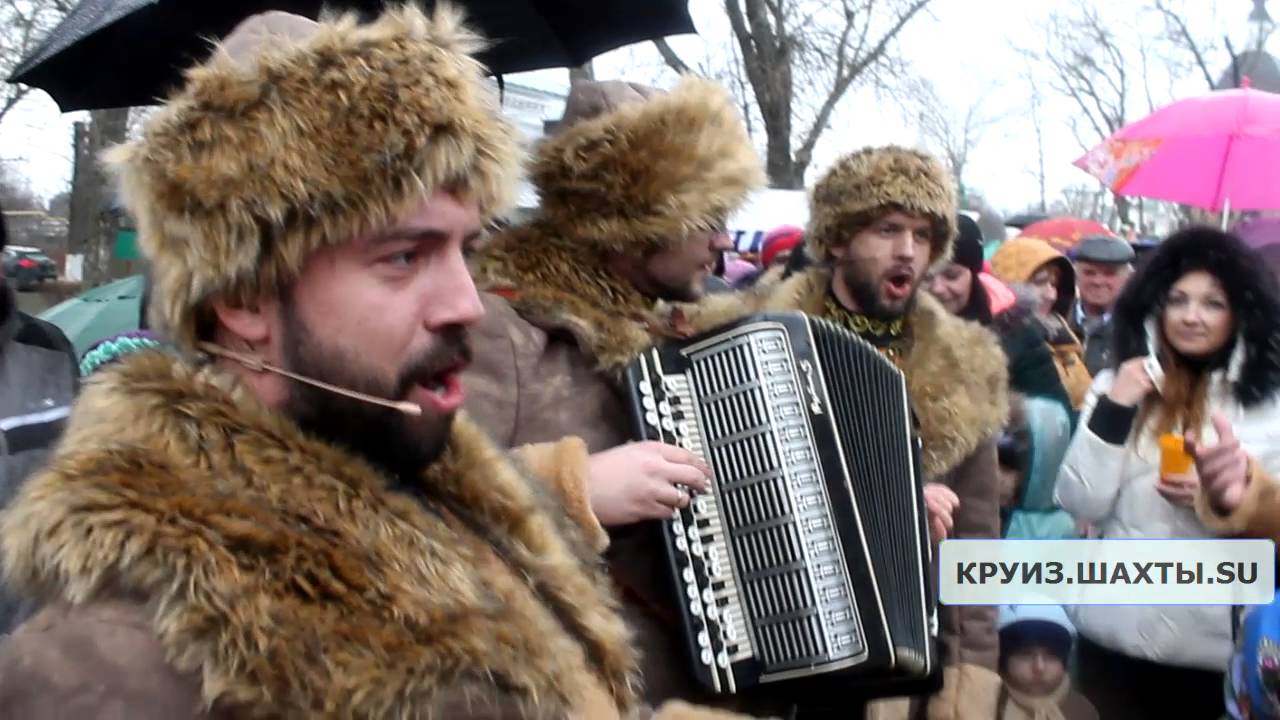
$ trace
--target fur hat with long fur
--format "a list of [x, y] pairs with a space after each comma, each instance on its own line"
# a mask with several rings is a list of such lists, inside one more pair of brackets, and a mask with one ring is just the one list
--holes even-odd
[[765, 184], [765, 173], [741, 116], [727, 92], [715, 82], [686, 76], [669, 92], [638, 102], [625, 104], [610, 113], [575, 124], [540, 144], [530, 173], [541, 199], [541, 222], [578, 245], [615, 253], [658, 247], [685, 237], [690, 232], [721, 227], [748, 196]]
[[815, 185], [810, 195], [810, 218], [806, 241], [807, 252], [819, 262], [825, 261], [831, 248], [849, 238], [887, 212], [896, 209], [927, 217], [933, 222], [932, 261], [937, 262], [949, 257], [956, 233], [957, 197], [950, 174], [937, 159], [921, 151], [895, 146], [861, 149], [838, 160]]
[[1158, 246], [1140, 270], [1128, 282], [1117, 301], [1112, 314], [1115, 365], [1148, 353], [1146, 321], [1161, 312], [1171, 287], [1183, 276], [1194, 271], [1204, 271], [1215, 277], [1226, 292], [1236, 325], [1237, 336], [1243, 339], [1244, 360], [1233, 390], [1237, 400], [1247, 407], [1280, 393], [1280, 291], [1268, 265], [1238, 237], [1207, 227], [1195, 227], [1173, 234]]
[[522, 160], [517, 130], [501, 118], [481, 64], [471, 56], [483, 45], [454, 9], [439, 4], [431, 17], [411, 6], [388, 10], [372, 23], [360, 25], [353, 14], [320, 22], [305, 36], [251, 42], [252, 52], [223, 46], [207, 62], [186, 72], [186, 86], [149, 121], [141, 139], [113, 149], [106, 160], [119, 181], [124, 202], [138, 224], [140, 242], [155, 274], [152, 316], [179, 346], [190, 347], [208, 331], [208, 301], [216, 295], [241, 304], [276, 295], [295, 278], [308, 256], [321, 247], [346, 241], [382, 226], [438, 189], [476, 200], [486, 220], [506, 212], [513, 203]]

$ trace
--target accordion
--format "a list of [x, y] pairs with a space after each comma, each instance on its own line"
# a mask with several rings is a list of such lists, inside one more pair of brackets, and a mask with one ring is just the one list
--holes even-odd
[[661, 532], [696, 679], [711, 692], [725, 695], [787, 687], [799, 693], [829, 681], [872, 697], [923, 691], [937, 683], [936, 610], [929, 573], [930, 551], [920, 461], [920, 447], [903, 374], [868, 342], [833, 324], [797, 313], [757, 314], [692, 339], [670, 342], [654, 347], [626, 367], [626, 382], [639, 437], [684, 447], [705, 459], [714, 471], [711, 490], [661, 522]]

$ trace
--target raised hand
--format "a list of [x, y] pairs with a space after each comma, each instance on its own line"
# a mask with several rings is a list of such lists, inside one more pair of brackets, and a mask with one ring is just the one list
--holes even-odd
[[1185, 438], [1186, 450], [1194, 459], [1200, 482], [1214, 509], [1224, 514], [1232, 512], [1239, 507], [1245, 495], [1248, 482], [1248, 457], [1236, 436], [1229, 420], [1220, 413], [1215, 413], [1212, 421], [1218, 436], [1217, 444], [1210, 446], [1201, 445], [1194, 433], [1188, 432]]

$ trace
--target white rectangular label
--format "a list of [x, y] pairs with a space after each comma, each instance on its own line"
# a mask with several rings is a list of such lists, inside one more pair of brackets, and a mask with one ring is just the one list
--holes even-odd
[[980, 540], [958, 539], [942, 541], [939, 553], [939, 601], [946, 605], [1052, 604], [1071, 605], [1251, 605], [1271, 603], [1274, 598], [1276, 561], [1274, 541], [1263, 539]]

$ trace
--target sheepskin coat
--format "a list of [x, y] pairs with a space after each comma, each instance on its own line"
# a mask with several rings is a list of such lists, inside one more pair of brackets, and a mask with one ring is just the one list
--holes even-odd
[[127, 359], [90, 379], [49, 468], [26, 485], [0, 521], [5, 579], [41, 601], [43, 609], [0, 646], [0, 717], [238, 718], [242, 717], [457, 718], [622, 717], [634, 708], [635, 655], [590, 547], [554, 501], [516, 470], [469, 420], [457, 418], [445, 455], [413, 486], [394, 488], [362, 459], [305, 435], [287, 419], [267, 409], [223, 370], [148, 351]]

